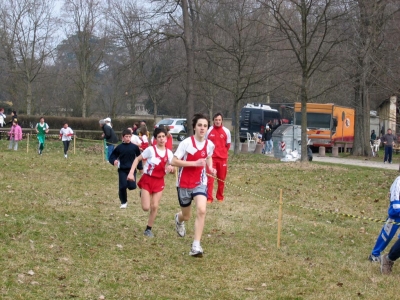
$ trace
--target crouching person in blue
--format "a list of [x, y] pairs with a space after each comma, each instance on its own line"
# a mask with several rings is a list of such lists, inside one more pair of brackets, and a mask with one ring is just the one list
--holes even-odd
[[[122, 133], [122, 144], [118, 145], [113, 151], [110, 156], [109, 159], [110, 164], [118, 167], [119, 183], [119, 198], [121, 202], [120, 209], [125, 209], [127, 206], [127, 189], [132, 190], [136, 189], [136, 170], [134, 171], [135, 181], [128, 181], [127, 178], [133, 163], [136, 157], [140, 156], [141, 153], [139, 147], [131, 142], [131, 138], [132, 134], [130, 129], [125, 129]], [[137, 167], [142, 175], [143, 172], [143, 168], [141, 160]]]
[[396, 233], [399, 227], [398, 223], [400, 223], [400, 175], [394, 181], [390, 188], [390, 192], [389, 197], [390, 202], [388, 210], [388, 216], [386, 222], [383, 227], [377, 239], [374, 247], [371, 254], [369, 256], [369, 261], [379, 262], [381, 253], [387, 246], [390, 242]]

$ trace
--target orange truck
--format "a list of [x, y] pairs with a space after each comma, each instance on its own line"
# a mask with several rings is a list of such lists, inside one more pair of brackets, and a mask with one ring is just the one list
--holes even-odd
[[[308, 138], [311, 140], [310, 143], [313, 147], [318, 147], [323, 146], [330, 149], [335, 143], [339, 144], [348, 143], [353, 143], [354, 139], [354, 125], [355, 113], [354, 109], [336, 105], [332, 103], [323, 104], [319, 103], [307, 103], [307, 120]], [[295, 104], [294, 124], [301, 125], [301, 103], [297, 102]]]

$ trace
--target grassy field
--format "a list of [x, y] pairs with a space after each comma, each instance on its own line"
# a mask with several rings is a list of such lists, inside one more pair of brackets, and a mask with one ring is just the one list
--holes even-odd
[[[275, 159], [253, 154], [235, 156], [230, 158], [226, 202], [209, 204], [202, 244], [205, 254], [203, 258], [193, 258], [188, 255], [193, 235], [193, 219], [187, 223], [187, 237], [179, 238], [174, 229], [174, 215], [179, 209], [173, 175], [167, 175], [167, 185], [153, 231], [156, 238], [150, 239], [142, 235], [149, 215], [141, 210], [138, 190], [128, 193], [129, 205], [126, 210], [119, 209], [117, 174], [116, 169], [102, 160], [100, 143], [78, 143], [77, 152], [64, 159], [61, 142], [49, 142], [42, 156], [38, 155], [31, 144], [31, 152], [26, 153], [26, 145], [23, 141], [18, 152], [7, 150], [7, 141], [0, 140], [0, 226], [0, 240], [1, 299], [286, 299], [397, 299], [400, 266], [396, 265], [392, 276], [381, 276], [378, 264], [370, 263], [367, 258], [382, 224], [335, 215], [334, 212], [384, 219], [388, 207], [387, 192], [398, 172], [348, 166], [321, 164], [282, 163]], [[281, 248], [277, 250], [277, 219], [280, 188], [284, 203]], [[328, 213], [318, 212], [308, 208], [322, 209]]]

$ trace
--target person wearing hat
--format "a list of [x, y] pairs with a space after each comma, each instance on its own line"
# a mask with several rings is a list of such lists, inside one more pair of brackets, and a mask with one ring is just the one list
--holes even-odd
[[103, 132], [102, 136], [104, 139], [106, 143], [107, 152], [106, 155], [107, 160], [109, 160], [109, 158], [114, 149], [114, 144], [118, 143], [118, 139], [112, 127], [111, 126], [111, 119], [109, 118], [105, 118], [107, 119], [100, 120], [99, 123], [101, 127]]
[[11, 128], [9, 133], [10, 141], [8, 149], [12, 150], [14, 148], [15, 151], [19, 150], [18, 149], [18, 143], [21, 139], [22, 141], [22, 130], [20, 126], [18, 125], [18, 121], [16, 117], [13, 121], [13, 124]]
[[272, 131], [269, 125], [266, 125], [262, 140], [263, 140], [264, 144], [263, 154], [268, 154], [272, 152], [273, 145], [272, 142]]

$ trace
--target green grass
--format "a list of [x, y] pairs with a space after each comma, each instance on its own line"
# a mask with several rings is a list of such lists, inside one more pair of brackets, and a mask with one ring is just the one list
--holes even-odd
[[[396, 264], [392, 276], [381, 276], [378, 265], [368, 262], [367, 258], [381, 227], [380, 223], [338, 216], [334, 212], [365, 216], [381, 219], [386, 218], [388, 189], [398, 172], [394, 171], [317, 163], [282, 163], [277, 160], [260, 155], [238, 155], [230, 159], [225, 202], [209, 204], [202, 244], [206, 254], [200, 259], [188, 257], [193, 231], [193, 218], [187, 223], [187, 237], [179, 238], [174, 230], [173, 216], [179, 209], [174, 182], [175, 176], [167, 175], [165, 190], [154, 229], [155, 239], [149, 239], [143, 236], [148, 214], [141, 210], [138, 191], [128, 192], [129, 209], [119, 210], [117, 170], [102, 160], [100, 143], [78, 141], [75, 156], [70, 149], [69, 158], [64, 160], [61, 141], [49, 141], [42, 156], [37, 155], [34, 144], [30, 144], [30, 152], [26, 154], [26, 141], [22, 142], [18, 152], [7, 150], [7, 142], [2, 140], [0, 144], [1, 171], [0, 176], [0, 241], [1, 299], [99, 299], [101, 295], [106, 299], [376, 299], [396, 299], [398, 294], [396, 287], [400, 278], [400, 267]], [[283, 226], [280, 249], [277, 249], [277, 219], [280, 188], [283, 190]], [[301, 206], [323, 210], [327, 213], [301, 208]]]

